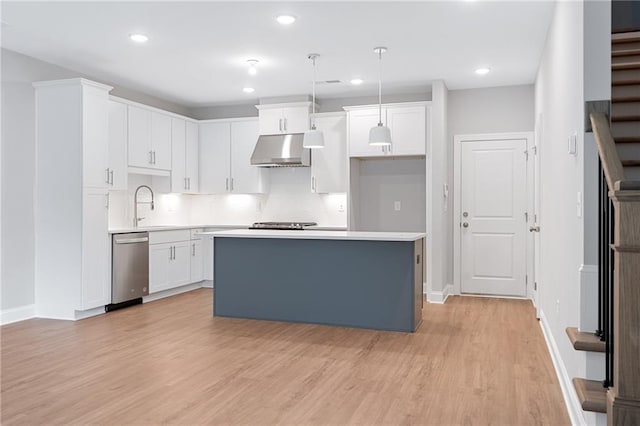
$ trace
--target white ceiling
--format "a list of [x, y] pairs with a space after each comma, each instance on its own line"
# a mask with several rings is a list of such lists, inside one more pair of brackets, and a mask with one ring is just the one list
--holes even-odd
[[[319, 97], [361, 96], [377, 94], [377, 57], [372, 48], [379, 45], [390, 48], [383, 58], [383, 85], [385, 92], [402, 93], [428, 89], [431, 81], [442, 78], [451, 89], [527, 84], [534, 81], [554, 4], [548, 1], [333, 2], [14, 2], [2, 1], [2, 46], [6, 48], [132, 89], [192, 107], [252, 101], [257, 98], [306, 94], [310, 93], [311, 67], [306, 57], [309, 52], [318, 52], [317, 80], [340, 79], [346, 83], [318, 86]], [[287, 28], [275, 22], [275, 17], [284, 12], [295, 14], [299, 19]], [[245, 61], [250, 58], [260, 59], [258, 76], [249, 77]], [[141, 31], [151, 38], [142, 46], [129, 40], [128, 34]], [[493, 71], [485, 76], [476, 76], [474, 69], [487, 65]], [[353, 77], [363, 78], [366, 82], [358, 88], [347, 83]], [[241, 89], [248, 85], [255, 87], [255, 94], [245, 94]]]

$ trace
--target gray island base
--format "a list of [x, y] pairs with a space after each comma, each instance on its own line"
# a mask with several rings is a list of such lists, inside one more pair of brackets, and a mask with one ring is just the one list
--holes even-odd
[[353, 232], [341, 231], [292, 231], [236, 230], [214, 232], [214, 316], [320, 324], [408, 332], [416, 331], [422, 320], [423, 294], [423, 254], [424, 234], [414, 233]]

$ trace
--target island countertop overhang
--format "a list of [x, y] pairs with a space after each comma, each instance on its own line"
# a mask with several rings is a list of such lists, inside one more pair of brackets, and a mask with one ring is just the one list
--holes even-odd
[[299, 239], [308, 240], [312, 239], [323, 240], [351, 240], [374, 241], [416, 241], [426, 237], [426, 233], [398, 232], [377, 232], [355, 231], [331, 231], [309, 230], [263, 230], [237, 229], [236, 230], [203, 232], [197, 235], [205, 236], [233, 238], [290, 239]]

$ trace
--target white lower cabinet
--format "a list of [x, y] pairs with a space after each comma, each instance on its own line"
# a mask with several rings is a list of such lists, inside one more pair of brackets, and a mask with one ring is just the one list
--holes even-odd
[[203, 241], [200, 239], [193, 239], [190, 241], [191, 247], [191, 263], [191, 282], [198, 282], [204, 280], [204, 274]]
[[203, 280], [203, 267], [202, 244], [201, 240], [190, 239], [192, 234], [190, 230], [176, 230], [174, 231], [159, 231], [150, 233], [149, 258], [149, 294], [155, 293]]
[[81, 305], [78, 310], [87, 310], [106, 305], [111, 302], [111, 289], [110, 252], [110, 237], [107, 231], [108, 219], [108, 191], [104, 189], [91, 189], [83, 190], [82, 239], [82, 269], [81, 292]]

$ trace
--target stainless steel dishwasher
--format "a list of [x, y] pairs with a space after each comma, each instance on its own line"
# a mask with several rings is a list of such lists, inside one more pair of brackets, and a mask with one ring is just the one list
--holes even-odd
[[107, 311], [142, 303], [142, 297], [149, 294], [149, 240], [147, 232], [134, 232], [136, 233], [114, 234], [112, 241], [112, 297], [111, 304], [106, 307]]

